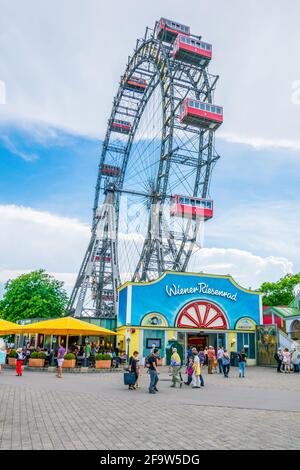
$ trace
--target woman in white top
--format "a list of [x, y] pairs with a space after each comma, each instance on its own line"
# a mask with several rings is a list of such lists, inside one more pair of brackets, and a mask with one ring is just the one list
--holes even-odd
[[5, 365], [6, 361], [6, 353], [7, 355], [5, 340], [4, 342], [3, 338], [0, 338], [0, 373], [2, 370], [2, 365]]
[[286, 373], [290, 373], [291, 355], [288, 349], [289, 348], [285, 348], [283, 352], [283, 364], [284, 372]]
[[299, 371], [300, 356], [300, 352], [296, 349], [294, 349], [291, 356], [291, 360], [293, 364], [293, 368], [295, 373], [298, 373]]
[[200, 376], [201, 372], [200, 365], [200, 361], [198, 356], [198, 352], [196, 348], [192, 348], [193, 356], [194, 359], [193, 362], [193, 367], [192, 384], [192, 388], [200, 388]]

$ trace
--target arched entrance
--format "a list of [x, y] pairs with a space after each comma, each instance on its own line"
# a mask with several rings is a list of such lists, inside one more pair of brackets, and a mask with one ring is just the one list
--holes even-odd
[[177, 319], [176, 326], [179, 328], [183, 328], [189, 330], [195, 330], [197, 331], [187, 332], [186, 337], [186, 347], [195, 346], [199, 349], [199, 348], [211, 345], [215, 347], [219, 345], [224, 346], [226, 345], [225, 333], [219, 333], [220, 330], [226, 330], [228, 327], [228, 323], [225, 314], [219, 306], [212, 302], [203, 300], [197, 300], [189, 303], [179, 312]]
[[296, 341], [299, 340], [300, 340], [300, 320], [295, 320], [291, 325], [291, 339]]

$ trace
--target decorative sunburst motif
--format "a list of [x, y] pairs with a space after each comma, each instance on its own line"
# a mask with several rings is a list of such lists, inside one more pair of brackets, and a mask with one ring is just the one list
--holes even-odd
[[204, 329], [227, 329], [227, 323], [226, 318], [224, 314], [220, 308], [214, 304], [210, 302], [204, 301], [194, 301], [186, 305], [179, 315], [177, 322], [177, 327], [191, 328]]

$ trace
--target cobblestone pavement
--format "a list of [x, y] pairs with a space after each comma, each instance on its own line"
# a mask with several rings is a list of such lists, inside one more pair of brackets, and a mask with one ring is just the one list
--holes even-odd
[[159, 393], [152, 395], [147, 394], [148, 377], [145, 372], [142, 379], [142, 388], [136, 391], [128, 391], [123, 384], [123, 374], [65, 374], [61, 380], [51, 373], [25, 372], [23, 377], [16, 377], [13, 370], [5, 370], [0, 375], [0, 449], [174, 449], [300, 449], [300, 374], [278, 374], [273, 369], [249, 368], [245, 379], [239, 379], [237, 369], [231, 368], [229, 380], [218, 374], [208, 376], [204, 370], [205, 385], [203, 389], [186, 388], [169, 389], [170, 381], [166, 368], [160, 372]]

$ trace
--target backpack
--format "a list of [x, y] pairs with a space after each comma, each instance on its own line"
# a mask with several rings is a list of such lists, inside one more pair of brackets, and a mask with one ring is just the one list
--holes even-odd
[[225, 366], [230, 365], [230, 359], [228, 357], [224, 356], [223, 356], [222, 360], [222, 364]]
[[148, 356], [145, 358], [144, 367], [149, 369], [150, 365], [149, 360], [150, 356]]

